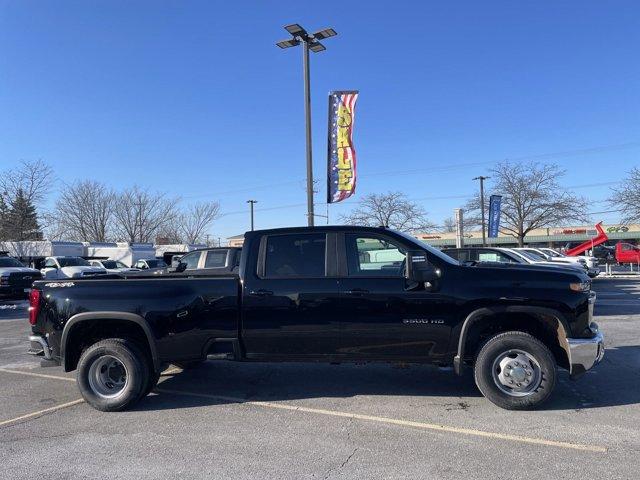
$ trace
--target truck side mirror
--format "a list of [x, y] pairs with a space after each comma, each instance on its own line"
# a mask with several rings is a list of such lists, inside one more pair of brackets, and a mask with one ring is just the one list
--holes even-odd
[[432, 282], [436, 280], [440, 277], [440, 270], [436, 268], [428, 262], [427, 256], [425, 252], [420, 250], [413, 251], [408, 251], [406, 255], [406, 270], [405, 275], [408, 280], [416, 282]]

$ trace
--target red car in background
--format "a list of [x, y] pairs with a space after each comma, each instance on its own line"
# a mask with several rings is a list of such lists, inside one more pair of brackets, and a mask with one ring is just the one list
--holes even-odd
[[640, 247], [633, 245], [629, 243], [620, 242], [616, 244], [615, 256], [616, 260], [619, 264], [626, 263], [633, 263], [640, 264]]

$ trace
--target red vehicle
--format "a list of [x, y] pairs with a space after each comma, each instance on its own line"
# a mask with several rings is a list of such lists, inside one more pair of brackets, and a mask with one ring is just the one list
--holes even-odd
[[629, 264], [631, 263], [640, 264], [640, 247], [627, 243], [620, 242], [616, 244], [615, 256], [616, 260], [619, 264], [625, 263]]

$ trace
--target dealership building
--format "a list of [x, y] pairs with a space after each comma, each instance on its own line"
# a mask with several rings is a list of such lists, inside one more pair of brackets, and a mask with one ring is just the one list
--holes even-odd
[[[564, 248], [570, 243], [582, 243], [593, 238], [598, 234], [593, 224], [588, 226], [552, 227], [533, 230], [526, 235], [524, 241], [525, 245], [556, 248]], [[606, 243], [612, 245], [620, 241], [624, 241], [636, 244], [640, 239], [640, 224], [621, 225], [617, 224], [611, 225], [602, 225], [609, 239]], [[439, 248], [456, 246], [456, 232], [449, 233], [435, 232], [416, 233], [415, 236], [429, 244]], [[504, 247], [517, 246], [517, 238], [500, 232], [497, 238], [487, 238], [487, 244]], [[465, 246], [482, 246], [482, 230], [473, 231], [465, 231], [463, 235]]]

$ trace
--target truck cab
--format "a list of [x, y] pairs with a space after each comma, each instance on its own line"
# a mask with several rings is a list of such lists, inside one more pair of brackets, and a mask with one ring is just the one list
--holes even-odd
[[615, 256], [616, 261], [620, 264], [640, 264], [640, 247], [628, 243], [622, 242], [616, 243]]

